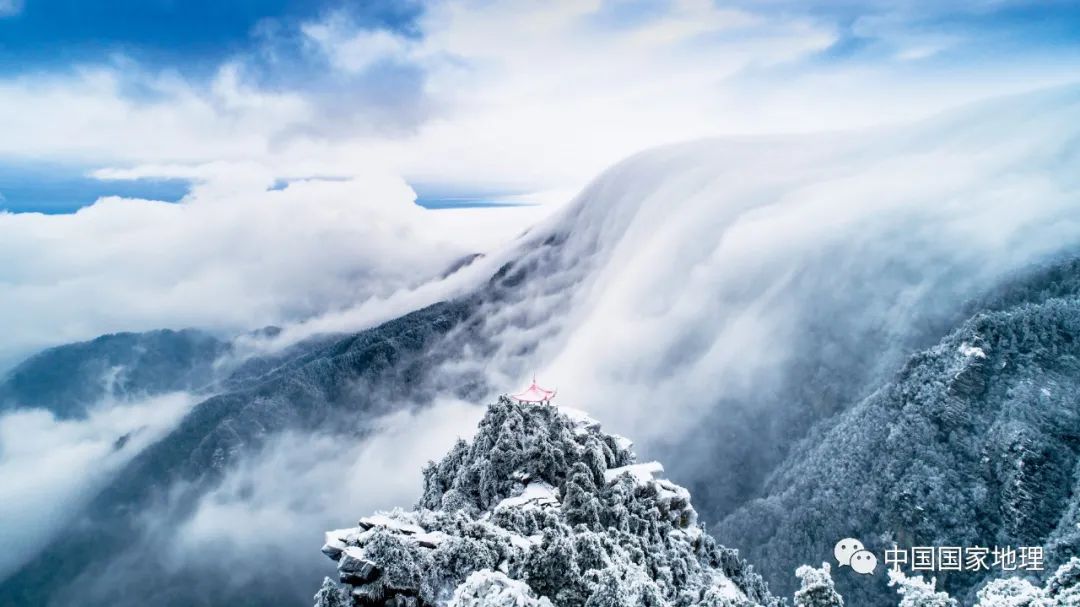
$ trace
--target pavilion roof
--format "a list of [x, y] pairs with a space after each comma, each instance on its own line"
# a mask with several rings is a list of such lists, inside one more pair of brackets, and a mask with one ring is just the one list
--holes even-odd
[[550, 390], [540, 387], [534, 378], [530, 386], [523, 391], [519, 393], [511, 395], [512, 398], [520, 402], [536, 403], [550, 401], [555, 395], [558, 390]]

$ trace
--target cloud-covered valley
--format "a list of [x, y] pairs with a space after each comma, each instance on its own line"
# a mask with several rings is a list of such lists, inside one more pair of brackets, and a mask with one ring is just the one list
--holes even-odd
[[150, 398], [128, 401], [105, 400], [94, 405], [85, 420], [58, 420], [47, 411], [36, 409], [0, 414], [0, 473], [4, 480], [0, 487], [0, 533], [5, 549], [0, 557], [0, 578], [6, 577], [41, 550], [61, 529], [71, 524], [85, 505], [111, 479], [113, 474], [143, 449], [171, 430], [196, 401], [192, 396], [184, 393], [173, 393]]
[[[913, 354], [934, 344], [1017, 278], [1078, 253], [1080, 233], [1080, 94], [1076, 55], [1037, 7], [1017, 17], [1013, 3], [866, 3], [862, 6], [675, 0], [646, 10], [638, 3], [495, 3], [447, 0], [378, 21], [334, 4], [291, 21], [263, 18], [225, 52], [176, 66], [122, 44], [56, 72], [43, 63], [0, 74], [0, 163], [38, 159], [69, 163], [100, 184], [178, 179], [191, 187], [178, 203], [108, 195], [71, 213], [7, 212], [0, 182], [0, 534], [0, 600], [30, 597], [44, 605], [110, 605], [305, 604], [331, 568], [318, 550], [324, 530], [353, 525], [358, 514], [416, 502], [423, 466], [474, 430], [483, 404], [537, 376], [564, 404], [586, 410], [691, 489], [701, 517], [712, 525], [758, 496], [794, 447], [888, 382]], [[57, 365], [17, 366], [36, 351], [116, 332], [190, 327], [208, 332], [207, 355], [178, 337], [166, 347], [135, 338], [131, 367], [145, 356], [156, 374], [196, 372], [182, 381], [154, 381], [66, 407], [2, 400], [52, 384], [146, 377], [111, 361], [98, 342], [50, 351]], [[417, 192], [433, 193], [470, 208], [426, 209]], [[0, 2], [0, 20], [18, 18], [34, 4]], [[1047, 38], [1018, 50], [1017, 38]]]
[[[814, 423], [841, 412], [888, 378], [912, 351], [934, 342], [1000, 286], [1033, 267], [1075, 252], [1079, 237], [1076, 133], [1060, 126], [1079, 111], [1076, 88], [1064, 88], [967, 107], [911, 127], [846, 135], [706, 141], [661, 148], [635, 156], [605, 172], [564, 208], [491, 257], [508, 261], [492, 282], [475, 279], [476, 303], [464, 304], [464, 319], [438, 330], [411, 385], [442, 386], [448, 395], [467, 381], [483, 380], [471, 393], [480, 401], [517, 386], [535, 370], [544, 381], [558, 384], [560, 402], [586, 409], [613, 428], [635, 438], [644, 456], [663, 456], [676, 479], [698, 489], [696, 501], [706, 517], [718, 518], [757, 494], [761, 482]], [[344, 417], [329, 416], [334, 432], [274, 431], [232, 461], [206, 493], [181, 493], [180, 509], [166, 501], [141, 513], [140, 539], [103, 570], [100, 564], [76, 586], [103, 601], [136, 564], [141, 580], [157, 580], [156, 567], [204, 581], [211, 596], [218, 586], [197, 572], [263, 558], [298, 575], [280, 584], [298, 597], [318, 575], [318, 550], [303, 555], [302, 545], [351, 510], [410, 504], [418, 487], [414, 470], [469, 429], [477, 411], [455, 400], [417, 410], [410, 396], [402, 411], [383, 418], [342, 404]], [[406, 386], [330, 375], [328, 382], [362, 407], [384, 410]], [[276, 391], [261, 407], [309, 408], [302, 394], [282, 400]], [[302, 355], [305, 367], [325, 378], [320, 359]], [[258, 535], [287, 519], [294, 524], [285, 531]], [[291, 382], [312, 382], [306, 370]], [[246, 593], [242, 575], [232, 591]]]

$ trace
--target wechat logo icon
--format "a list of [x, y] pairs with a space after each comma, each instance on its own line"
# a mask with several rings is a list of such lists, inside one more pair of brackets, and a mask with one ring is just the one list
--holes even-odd
[[834, 550], [834, 556], [840, 567], [849, 566], [857, 573], [865, 575], [873, 574], [878, 561], [876, 555], [866, 549], [860, 540], [852, 538], [845, 538], [836, 543]]

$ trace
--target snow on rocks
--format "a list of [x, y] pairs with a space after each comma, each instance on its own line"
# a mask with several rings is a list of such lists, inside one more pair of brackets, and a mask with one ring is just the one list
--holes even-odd
[[367, 517], [360, 518], [358, 525], [365, 530], [374, 527], [383, 527], [397, 532], [411, 535], [424, 533], [424, 529], [416, 525], [405, 523], [391, 518], [384, 514], [378, 514]]
[[983, 359], [988, 358], [985, 352], [981, 347], [973, 346], [966, 342], [962, 342], [959, 347], [958, 350], [961, 355], [967, 357], [973, 357]]
[[333, 530], [325, 533], [325, 543], [321, 551], [333, 560], [338, 560], [351, 549], [365, 545], [373, 535], [375, 531], [381, 529], [398, 535], [410, 542], [425, 548], [435, 548], [447, 538], [447, 534], [440, 532], [427, 532], [421, 526], [395, 519], [385, 514], [378, 514], [360, 519], [358, 527]]
[[601, 424], [596, 420], [583, 411], [572, 407], [559, 406], [558, 411], [572, 421], [576, 427], [585, 430], [600, 430]]
[[445, 538], [445, 534], [437, 533], [428, 533], [420, 526], [394, 519], [385, 514], [378, 514], [361, 518], [357, 527], [333, 530], [325, 533], [325, 542], [321, 551], [333, 560], [338, 560], [348, 546], [362, 546], [370, 537], [375, 529], [385, 529], [401, 535], [423, 546], [433, 548]]
[[531, 588], [523, 582], [509, 578], [504, 573], [482, 570], [471, 574], [462, 585], [457, 588], [448, 607], [552, 607], [552, 603], [545, 597], [537, 598]]
[[627, 438], [617, 434], [613, 434], [612, 437], [614, 438], [615, 442], [619, 449], [627, 451], [633, 447], [634, 442]]
[[714, 596], [727, 601], [733, 605], [743, 605], [747, 600], [746, 594], [740, 589], [728, 578], [722, 575], [720, 576], [714, 576], [713, 584], [710, 589], [711, 592]]
[[495, 510], [503, 508], [538, 507], [559, 507], [558, 489], [543, 481], [536, 481], [526, 485], [521, 494], [503, 499], [495, 508]]
[[379, 571], [375, 563], [367, 559], [361, 549], [351, 546], [343, 549], [338, 565], [340, 581], [354, 585], [362, 584], [373, 580]]
[[628, 474], [639, 484], [646, 484], [656, 479], [664, 470], [663, 466], [659, 462], [653, 461], [648, 463], [634, 464], [610, 469], [604, 472], [604, 478], [607, 483], [612, 482], [624, 474]]
[[542, 535], [534, 535], [526, 537], [515, 533], [508, 533], [506, 536], [514, 547], [526, 552], [530, 550], [535, 546], [541, 543], [542, 539]]
[[419, 546], [426, 548], [435, 548], [448, 538], [447, 534], [437, 531], [432, 532], [426, 532], [413, 535], [412, 538]]

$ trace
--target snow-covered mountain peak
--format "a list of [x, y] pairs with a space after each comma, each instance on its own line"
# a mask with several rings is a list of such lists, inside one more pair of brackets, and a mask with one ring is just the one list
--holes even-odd
[[397, 510], [360, 519], [358, 527], [329, 532], [322, 551], [337, 562], [341, 588], [329, 581], [320, 591], [316, 603], [321, 607], [344, 605], [453, 605], [457, 607], [508, 605], [606, 606], [608, 598], [635, 605], [777, 605], [760, 579], [732, 551], [718, 545], [700, 527], [687, 490], [660, 477], [664, 468], [655, 462], [637, 464], [626, 440], [603, 432], [599, 423], [575, 411], [565, 412], [553, 406], [524, 404], [502, 398], [489, 408], [472, 443], [461, 441], [438, 463], [431, 463], [425, 471], [423, 495], [414, 511]]

